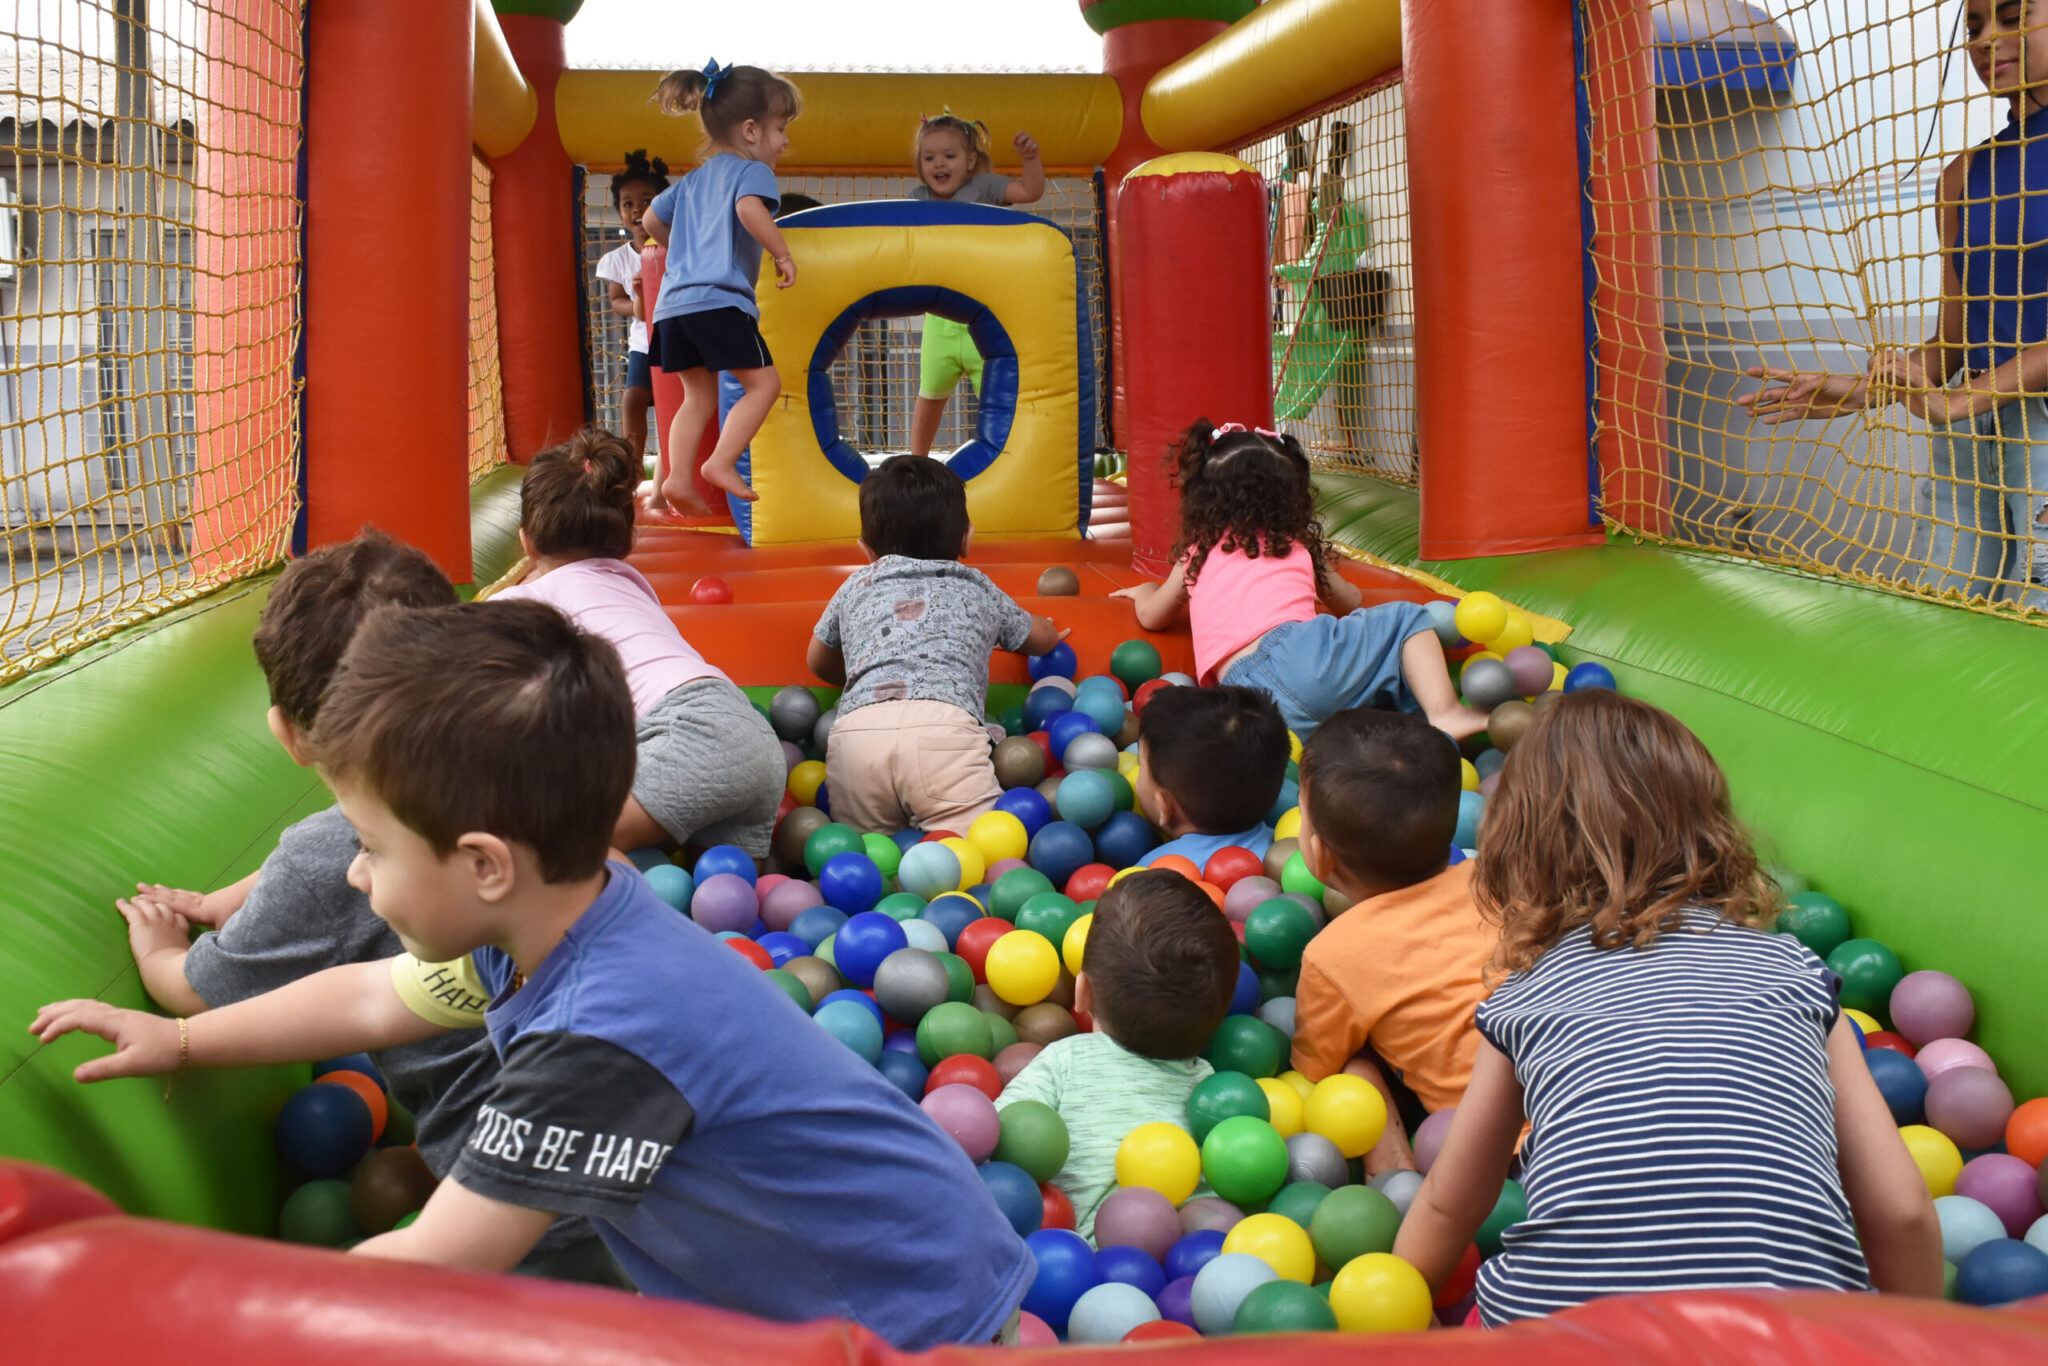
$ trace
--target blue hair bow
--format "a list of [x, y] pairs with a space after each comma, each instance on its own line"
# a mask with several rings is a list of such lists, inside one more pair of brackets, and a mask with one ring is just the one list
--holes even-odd
[[713, 97], [719, 87], [732, 72], [733, 68], [732, 64], [726, 64], [722, 68], [714, 58], [707, 62], [701, 73], [705, 80], [703, 99], [707, 101]]

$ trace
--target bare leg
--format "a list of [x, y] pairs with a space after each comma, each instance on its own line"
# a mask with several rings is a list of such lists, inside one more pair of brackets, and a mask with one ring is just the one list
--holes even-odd
[[636, 461], [644, 459], [648, 432], [648, 415], [652, 400], [651, 390], [644, 388], [631, 388], [625, 392], [623, 407], [623, 417], [624, 433]]
[[666, 847], [675, 843], [674, 837], [658, 824], [637, 800], [629, 795], [614, 828], [612, 846], [627, 853], [647, 847]]
[[737, 471], [739, 457], [758, 432], [781, 392], [779, 374], [771, 365], [732, 373], [744, 392], [727, 415], [713, 452], [701, 469], [705, 481], [725, 491], [731, 497], [753, 502], [757, 496]]
[[1417, 1170], [1409, 1139], [1390, 1088], [1378, 1066], [1368, 1057], [1355, 1057], [1343, 1069], [1344, 1073], [1368, 1080], [1381, 1094], [1386, 1105], [1387, 1122], [1381, 1138], [1365, 1156], [1364, 1162], [1366, 1174], [1370, 1178], [1395, 1170]]
[[705, 431], [716, 415], [718, 396], [717, 378], [714, 372], [700, 367], [682, 372], [685, 399], [672, 421], [663, 448], [669, 471], [659, 493], [669, 504], [691, 514], [703, 515], [710, 509], [696, 493], [692, 477], [692, 463]]
[[1442, 643], [1433, 631], [1421, 631], [1409, 638], [1401, 649], [1401, 670], [1408, 687], [1415, 695], [1430, 722], [1456, 739], [1461, 740], [1486, 729], [1488, 716], [1462, 703], [1451, 681]]
[[921, 395], [916, 398], [913, 410], [911, 429], [911, 453], [918, 456], [929, 456], [949, 400], [944, 398], [930, 399]]

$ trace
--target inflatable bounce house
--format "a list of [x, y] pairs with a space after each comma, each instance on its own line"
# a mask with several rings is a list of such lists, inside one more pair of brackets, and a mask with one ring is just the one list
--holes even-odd
[[[795, 74], [807, 106], [777, 173], [811, 201], [783, 221], [799, 285], [760, 292], [783, 392], [742, 465], [759, 502], [643, 520], [633, 555], [686, 637], [768, 709], [791, 686], [792, 806], [815, 800], [805, 644], [823, 602], [861, 562], [858, 485], [904, 446], [919, 318], [964, 324], [984, 370], [949, 413], [941, 457], [965, 480], [976, 534], [970, 563], [1070, 630], [1079, 670], [1131, 683], [1192, 668], [1185, 630], [1151, 634], [1113, 592], [1167, 570], [1177, 532], [1172, 437], [1197, 415], [1300, 435], [1316, 463], [1320, 509], [1365, 600], [1455, 603], [1484, 590], [1520, 610], [1477, 644], [1533, 647], [1580, 674], [1675, 712], [1711, 750], [1875, 1050], [1913, 1055], [1888, 1015], [1904, 970], [1938, 969], [1966, 986], [1955, 1051], [1992, 1070], [2012, 1101], [2048, 1095], [2048, 921], [2036, 896], [2048, 841], [2048, 640], [2022, 558], [1946, 579], [1961, 477], [1916, 410], [1819, 408], [1789, 429], [1750, 422], [1751, 364], [1854, 371], [1929, 292], [1912, 250], [1851, 245], [1932, 215], [1921, 132], [1955, 152], [1995, 129], [1987, 99], [1927, 39], [1933, 0], [1826, 8], [1726, 0], [1080, 0], [1103, 45], [1101, 74]], [[113, 903], [140, 880], [212, 888], [256, 869], [281, 829], [331, 801], [274, 743], [249, 638], [279, 564], [370, 525], [426, 550], [459, 585], [491, 586], [516, 560], [521, 463], [593, 421], [616, 422], [623, 320], [592, 294], [591, 265], [618, 237], [607, 189], [629, 149], [687, 168], [699, 154], [697, 119], [665, 117], [649, 99], [661, 70], [570, 70], [564, 36], [581, 0], [197, 0], [43, 7], [0, 62], [8, 591], [0, 653], [0, 1316], [17, 1359], [354, 1363], [424, 1349], [440, 1361], [883, 1362], [896, 1354], [867, 1332], [262, 1242], [307, 1171], [283, 1166], [273, 1120], [309, 1075], [301, 1066], [77, 1086], [70, 1070], [105, 1047], [86, 1035], [41, 1045], [25, 1027], [41, 1004], [91, 997], [147, 1006]], [[1607, 1299], [1501, 1332], [1345, 1333], [1148, 1345], [1197, 1365], [1311, 1361], [1999, 1361], [2048, 1355], [2048, 1299], [1999, 1307], [1810, 1294]], [[999, 172], [1017, 130], [1031, 131], [1051, 179], [1042, 204], [1006, 208], [911, 202], [906, 149], [918, 115], [950, 108], [992, 130]], [[2040, 1164], [2045, 1125], [1944, 1137], [1912, 1096], [1894, 1102], [1937, 1196], [1966, 1159]], [[1897, 88], [1875, 113], [1850, 98], [1858, 67], [1910, 35], [1937, 88]], [[1844, 175], [1824, 163], [1844, 108], [1886, 149]], [[1020, 659], [999, 656], [992, 719], [1027, 700]], [[1423, 1328], [1419, 1318], [1339, 1314], [1345, 1328]], [[656, 375], [656, 438], [678, 400], [674, 376]], [[2041, 1206], [2004, 1211], [2013, 1248]]]

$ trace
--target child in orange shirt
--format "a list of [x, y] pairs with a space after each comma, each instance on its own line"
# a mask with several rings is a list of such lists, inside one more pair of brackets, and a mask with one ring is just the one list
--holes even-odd
[[1393, 1069], [1427, 1110], [1457, 1106], [1469, 1082], [1479, 1042], [1473, 1012], [1488, 993], [1481, 976], [1498, 943], [1499, 930], [1483, 921], [1471, 896], [1471, 863], [1446, 867], [1458, 816], [1460, 765], [1455, 744], [1420, 715], [1355, 708], [1334, 714], [1317, 727], [1300, 760], [1301, 852], [1311, 872], [1355, 904], [1311, 941], [1301, 963], [1292, 1062], [1310, 1081], [1343, 1071], [1371, 1080], [1388, 1098], [1389, 1123], [1379, 1144], [1365, 1157], [1368, 1175], [1415, 1167], [1408, 1140], [1380, 1065]]

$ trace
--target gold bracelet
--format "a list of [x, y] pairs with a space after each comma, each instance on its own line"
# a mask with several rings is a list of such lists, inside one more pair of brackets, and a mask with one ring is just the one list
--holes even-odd
[[179, 1035], [179, 1056], [178, 1071], [186, 1070], [189, 1064], [189, 1023], [187, 1019], [182, 1017], [177, 1020]]

